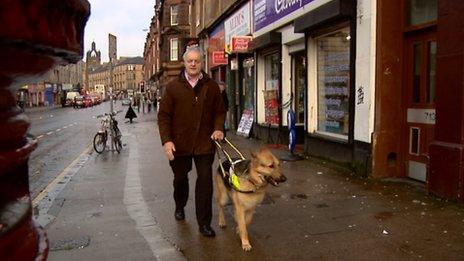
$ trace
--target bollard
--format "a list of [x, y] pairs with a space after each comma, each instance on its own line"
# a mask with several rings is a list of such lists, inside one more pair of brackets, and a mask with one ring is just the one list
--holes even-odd
[[29, 188], [28, 175], [28, 159], [33, 150], [37, 147], [37, 141], [27, 136], [29, 124], [27, 117], [16, 107], [15, 94], [20, 85], [36, 81], [44, 73], [56, 65], [62, 65], [79, 61], [83, 53], [83, 36], [85, 24], [90, 13], [90, 4], [84, 0], [32, 0], [30, 1], [0, 1], [0, 136], [0, 260], [46, 260], [48, 253], [48, 242], [44, 231], [32, 218], [32, 206]]

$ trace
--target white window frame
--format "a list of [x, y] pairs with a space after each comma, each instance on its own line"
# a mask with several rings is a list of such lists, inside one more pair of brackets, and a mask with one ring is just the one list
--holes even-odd
[[170, 8], [170, 22], [171, 26], [173, 26], [178, 25], [178, 16], [179, 6], [177, 5], [172, 5]]
[[200, 26], [200, 20], [201, 10], [201, 6], [202, 6], [200, 2], [197, 2], [196, 5], [196, 14], [195, 12], [196, 20], [196, 27]]
[[[349, 137], [350, 133], [346, 135], [323, 131], [319, 130], [319, 125], [318, 110], [319, 102], [321, 102], [319, 99], [318, 78], [317, 67], [318, 66], [317, 59], [317, 41], [324, 37], [343, 30], [350, 26], [344, 26], [335, 30], [331, 30], [331, 31], [310, 39], [312, 42], [313, 50], [311, 60], [312, 58], [313, 69], [311, 74], [314, 80], [313, 82], [314, 86], [314, 94], [316, 98], [314, 104], [315, 108], [314, 113], [315, 113], [314, 122], [314, 128], [313, 132], [320, 135], [333, 138], [339, 140], [343, 142], [348, 142]], [[311, 77], [308, 72], [307, 78]], [[350, 56], [352, 51], [350, 48]], [[350, 66], [350, 72], [352, 69]], [[309, 64], [306, 66], [310, 66]], [[351, 77], [350, 80], [351, 83]], [[309, 85], [309, 80], [308, 83]], [[309, 92], [308, 95], [309, 97]], [[309, 104], [308, 107], [309, 109]]]
[[169, 47], [170, 53], [170, 61], [178, 61], [179, 56], [178, 53], [179, 43], [178, 38], [171, 38], [170, 41], [170, 49]]

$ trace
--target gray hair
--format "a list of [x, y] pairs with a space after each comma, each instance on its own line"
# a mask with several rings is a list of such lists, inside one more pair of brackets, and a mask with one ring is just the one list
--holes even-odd
[[202, 59], [203, 61], [203, 54], [204, 56], [203, 52], [199, 46], [190, 46], [192, 47], [187, 47], [185, 53], [184, 51], [183, 58], [184, 62], [186, 61], [188, 53], [192, 52], [196, 52], [200, 54], [201, 61]]

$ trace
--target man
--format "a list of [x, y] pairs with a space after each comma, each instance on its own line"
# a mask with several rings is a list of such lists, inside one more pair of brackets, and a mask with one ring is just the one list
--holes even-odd
[[174, 198], [176, 206], [174, 218], [179, 221], [185, 219], [184, 208], [187, 202], [189, 193], [188, 173], [192, 168], [192, 158], [195, 163], [197, 174], [195, 190], [195, 200], [196, 216], [200, 233], [207, 237], [214, 237], [216, 232], [211, 228], [213, 183], [212, 178], [212, 164], [214, 160], [215, 147], [212, 140], [223, 140], [223, 127], [225, 119], [225, 108], [218, 85], [202, 69], [202, 51], [197, 47], [189, 47], [183, 56], [185, 69], [180, 73], [179, 77], [169, 83], [161, 100], [158, 115], [158, 121], [161, 140], [166, 154], [174, 174]]

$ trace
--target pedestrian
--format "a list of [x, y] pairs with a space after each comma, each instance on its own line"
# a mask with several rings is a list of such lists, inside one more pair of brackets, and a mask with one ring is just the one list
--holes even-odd
[[188, 173], [192, 168], [192, 159], [195, 163], [197, 174], [195, 189], [195, 199], [196, 219], [199, 226], [199, 230], [202, 235], [208, 237], [215, 237], [215, 231], [211, 228], [213, 183], [212, 178], [212, 165], [214, 161], [215, 146], [212, 140], [222, 140], [225, 117], [226, 112], [218, 85], [202, 69], [202, 51], [197, 47], [189, 47], [183, 55], [185, 68], [178, 77], [168, 83], [159, 106], [158, 121], [161, 141], [174, 175], [174, 183], [175, 219], [179, 221], [185, 219], [184, 208], [187, 202], [189, 193]]
[[147, 103], [148, 113], [152, 112], [151, 111], [152, 103], [152, 100], [149, 98], [147, 99]]
[[129, 107], [126, 113], [125, 118], [128, 118], [131, 124], [133, 122], [133, 118], [137, 118], [137, 116], [134, 111], [130, 103], [129, 106]]

